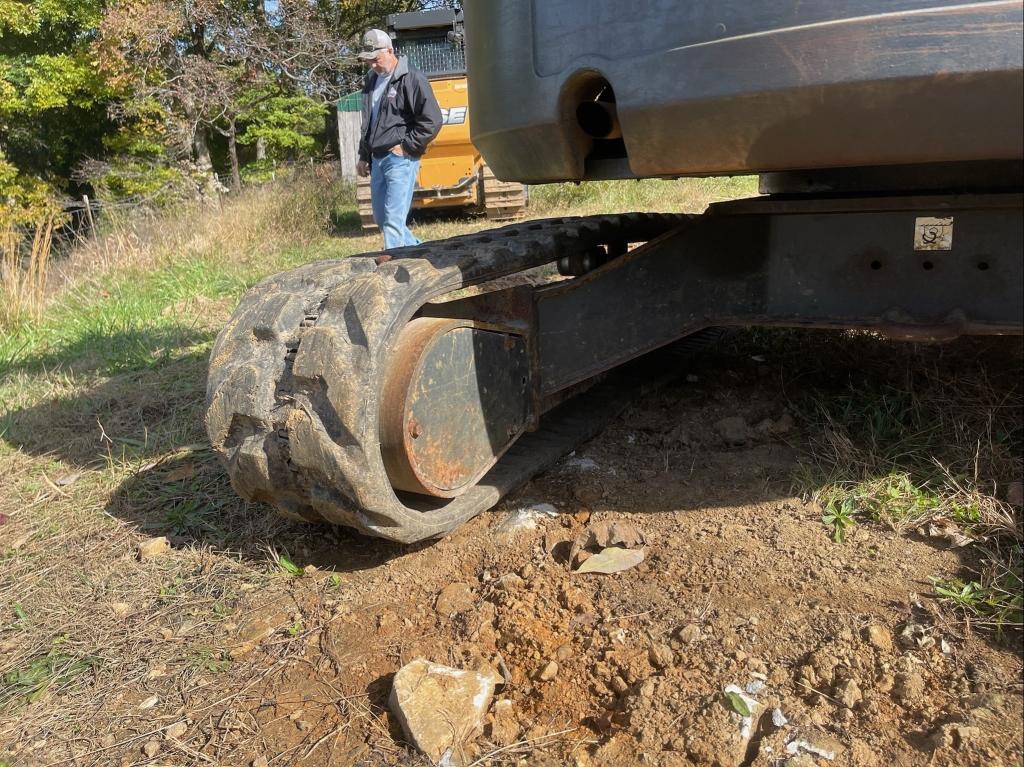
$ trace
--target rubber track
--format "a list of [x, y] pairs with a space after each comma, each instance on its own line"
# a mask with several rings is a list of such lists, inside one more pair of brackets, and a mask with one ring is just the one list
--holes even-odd
[[515, 182], [505, 182], [498, 180], [489, 167], [485, 163], [481, 170], [481, 179], [485, 212], [489, 220], [508, 220], [513, 219], [520, 215], [526, 206], [526, 192], [523, 184]]
[[559, 256], [615, 241], [646, 242], [681, 224], [687, 217], [651, 213], [533, 221], [423, 245], [307, 265], [266, 279], [247, 292], [214, 344], [208, 374], [206, 428], [213, 447], [221, 455], [235, 489], [247, 499], [269, 503], [289, 517], [346, 525], [372, 535], [407, 543], [441, 535], [498, 502], [499, 498], [601, 427], [582, 423], [582, 415], [568, 406], [542, 419], [542, 431], [523, 437], [476, 487], [456, 499], [432, 505], [417, 496], [398, 497], [388, 481], [378, 445], [379, 395], [388, 354], [399, 331], [428, 300], [449, 292], [549, 263]]

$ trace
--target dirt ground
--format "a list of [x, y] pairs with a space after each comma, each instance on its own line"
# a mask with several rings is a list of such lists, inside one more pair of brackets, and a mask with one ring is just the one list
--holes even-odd
[[[504, 676], [488, 721], [473, 764], [757, 766], [1021, 765], [1024, 753], [1020, 635], [975, 632], [935, 601], [929, 577], [971, 568], [972, 549], [953, 549], [946, 540], [866, 522], [855, 526], [844, 543], [833, 543], [816, 502], [798, 495], [793, 481], [813, 437], [795, 405], [807, 387], [846, 382], [859, 363], [816, 372], [810, 364], [795, 378], [750, 336], [688, 364], [680, 378], [630, 408], [598, 437], [498, 507], [439, 541], [404, 547], [339, 531], [287, 524], [276, 533], [303, 574], [255, 576], [266, 564], [193, 537], [171, 536], [172, 550], [148, 562], [135, 562], [134, 546], [148, 534], [135, 528], [103, 571], [123, 584], [117, 595], [96, 587], [80, 608], [106, 622], [113, 610], [127, 631], [146, 630], [135, 655], [6, 716], [0, 725], [0, 765], [412, 765], [426, 762], [406, 745], [386, 703], [393, 673], [417, 657], [464, 668], [486, 665]], [[630, 522], [646, 537], [644, 562], [613, 575], [571, 573], [569, 545], [592, 524], [609, 520]], [[202, 609], [180, 610], [147, 584], [167, 568], [185, 568], [203, 583]], [[758, 702], [748, 743], [722, 691], [735, 684]], [[751, 428], [742, 438], [723, 434], [721, 420], [740, 416]], [[808, 742], [817, 750], [787, 753], [787, 743]], [[62, 711], [60, 718], [38, 718], [40, 706]], [[558, 671], [544, 682], [539, 674], [553, 660]], [[549, 503], [558, 513], [519, 513]], [[101, 675], [116, 674], [124, 683], [105, 687]], [[138, 570], [139, 591], [130, 589], [132, 568]], [[268, 510], [247, 506], [254, 518]]]

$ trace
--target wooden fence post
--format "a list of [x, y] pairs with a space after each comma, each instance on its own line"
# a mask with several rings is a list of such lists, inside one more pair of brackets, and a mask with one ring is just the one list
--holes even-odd
[[95, 224], [91, 209], [91, 204], [88, 195], [83, 194], [82, 198], [85, 210], [85, 213], [89, 228], [89, 233], [91, 236], [95, 236]]
[[353, 181], [356, 177], [356, 160], [358, 152], [361, 117], [361, 112], [342, 112], [337, 113], [338, 121], [339, 143], [339, 159], [342, 179]]

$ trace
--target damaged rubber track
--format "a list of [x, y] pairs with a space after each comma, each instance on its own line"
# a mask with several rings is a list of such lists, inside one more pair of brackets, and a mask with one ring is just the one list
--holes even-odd
[[269, 503], [288, 517], [346, 525], [368, 534], [405, 542], [439, 536], [494, 505], [499, 499], [601, 429], [615, 412], [616, 386], [609, 382], [543, 416], [540, 430], [521, 437], [475, 487], [447, 502], [394, 492], [385, 470], [379, 442], [379, 409], [382, 380], [396, 336], [425, 303], [447, 293], [551, 263], [557, 258], [615, 242], [648, 242], [684, 222], [685, 215], [627, 214], [533, 221], [423, 245], [311, 264], [264, 280], [245, 295], [213, 347], [208, 378], [206, 427], [213, 447], [222, 457], [236, 491], [250, 500]]

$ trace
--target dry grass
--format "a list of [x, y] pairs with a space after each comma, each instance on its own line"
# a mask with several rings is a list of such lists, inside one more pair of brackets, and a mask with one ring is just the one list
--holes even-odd
[[100, 235], [76, 248], [62, 273], [63, 285], [78, 280], [85, 274], [93, 276], [127, 269], [156, 270], [183, 259], [194, 258], [228, 262], [238, 267], [257, 268], [284, 251], [307, 248], [323, 239], [332, 230], [335, 209], [354, 195], [352, 188], [335, 179], [326, 179], [314, 174], [299, 173], [293, 178], [262, 186], [246, 187], [239, 195], [221, 197], [217, 202], [197, 201], [155, 210], [138, 208], [123, 212], [115, 210], [102, 222]]
[[38, 320], [43, 311], [54, 230], [57, 223], [57, 215], [47, 214], [34, 224], [28, 236], [16, 229], [12, 223], [0, 227], [0, 295], [4, 296], [0, 308], [0, 329], [9, 328], [29, 321]]

